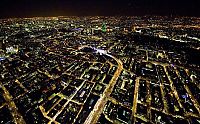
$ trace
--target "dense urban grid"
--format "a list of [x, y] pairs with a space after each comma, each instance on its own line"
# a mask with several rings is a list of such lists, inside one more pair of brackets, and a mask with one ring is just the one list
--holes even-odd
[[9, 19], [4, 19], [0, 20], [0, 123], [5, 124], [10, 124], [14, 123], [21, 124], [30, 124], [34, 123], [43, 124], [47, 123], [52, 124], [56, 123], [67, 124], [140, 124], [148, 123], [157, 124], [200, 124], [200, 34], [200, 18], [176, 17], [142, 16], [144, 17], [44, 17]]

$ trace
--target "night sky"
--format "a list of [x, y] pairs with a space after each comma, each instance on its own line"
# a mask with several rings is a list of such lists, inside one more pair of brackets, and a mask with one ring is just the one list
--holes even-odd
[[147, 15], [178, 16], [195, 16], [200, 17], [200, 0], [0, 0], [0, 18], [19, 17], [24, 17], [47, 16], [101, 16], [118, 16], [122, 15], [139, 16]]

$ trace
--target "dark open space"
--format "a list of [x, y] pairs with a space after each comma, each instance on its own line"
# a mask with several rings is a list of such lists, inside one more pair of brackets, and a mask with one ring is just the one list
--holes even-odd
[[198, 5], [200, 5], [200, 0], [1, 0], [0, 5], [0, 18], [20, 17], [24, 17], [47, 16], [119, 16], [123, 15], [136, 16], [150, 15], [173, 16], [195, 16], [199, 17], [200, 13], [200, 9]]

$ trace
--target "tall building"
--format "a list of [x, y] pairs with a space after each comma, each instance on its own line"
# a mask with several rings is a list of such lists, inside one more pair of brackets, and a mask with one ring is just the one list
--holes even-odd
[[106, 32], [106, 24], [104, 22], [102, 25], [102, 32]]

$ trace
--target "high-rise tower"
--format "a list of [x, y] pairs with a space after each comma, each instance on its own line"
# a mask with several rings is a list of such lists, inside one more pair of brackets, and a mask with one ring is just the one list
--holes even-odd
[[102, 32], [106, 32], [106, 24], [104, 22], [102, 25]]

